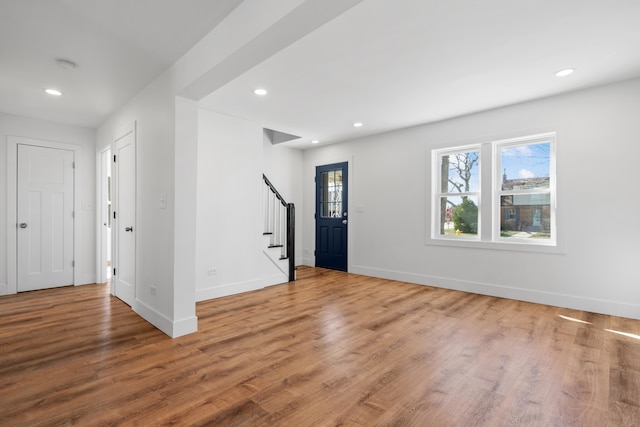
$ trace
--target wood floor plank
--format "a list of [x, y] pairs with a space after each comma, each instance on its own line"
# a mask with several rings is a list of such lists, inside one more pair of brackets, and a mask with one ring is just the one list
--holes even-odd
[[300, 267], [297, 282], [198, 303], [199, 331], [172, 341], [108, 293], [108, 285], [93, 285], [53, 289], [0, 297], [0, 425], [23, 426], [77, 425], [88, 426], [167, 425], [192, 426], [397, 426], [638, 426], [640, 421], [640, 321], [313, 268]]

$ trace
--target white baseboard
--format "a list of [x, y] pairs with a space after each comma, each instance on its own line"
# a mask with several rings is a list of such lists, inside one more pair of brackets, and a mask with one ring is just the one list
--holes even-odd
[[171, 336], [173, 329], [172, 321], [159, 312], [140, 301], [136, 299], [132, 308], [134, 312], [135, 312], [148, 322], [169, 336]]
[[94, 281], [88, 282], [84, 282], [84, 281], [81, 283], [76, 284], [73, 286], [82, 286], [96, 284], [98, 283]]
[[8, 284], [4, 283], [0, 283], [0, 295], [9, 295]]
[[135, 300], [132, 310], [135, 312], [148, 322], [173, 339], [190, 333], [197, 332], [197, 317], [194, 316], [190, 318], [173, 321], [168, 318], [154, 309], [148, 306], [139, 300]]
[[255, 290], [264, 288], [265, 287], [288, 282], [288, 277], [284, 274], [278, 274], [267, 277], [248, 281], [220, 285], [203, 289], [196, 289], [196, 301], [202, 301], [236, 294]]
[[535, 303], [567, 308], [609, 315], [625, 317], [640, 320], [640, 305], [614, 301], [589, 298], [564, 294], [555, 293], [468, 281], [457, 280], [453, 279], [380, 269], [362, 266], [351, 266], [350, 271], [351, 273], [430, 286], [474, 293]]
[[193, 316], [188, 318], [177, 320], [173, 322], [173, 330], [171, 336], [173, 338], [177, 338], [181, 336], [187, 335], [198, 331], [198, 320], [197, 316]]

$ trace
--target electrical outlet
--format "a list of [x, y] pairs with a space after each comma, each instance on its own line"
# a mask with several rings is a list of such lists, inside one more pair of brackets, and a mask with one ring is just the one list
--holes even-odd
[[209, 276], [216, 275], [217, 273], [217, 272], [216, 268], [212, 267], [211, 266], [208, 270], [208, 274]]

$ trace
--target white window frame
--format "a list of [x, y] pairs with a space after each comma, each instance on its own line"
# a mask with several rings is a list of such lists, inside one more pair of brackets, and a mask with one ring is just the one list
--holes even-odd
[[[492, 241], [513, 245], [557, 246], [556, 207], [556, 137], [555, 133], [541, 134], [501, 140], [492, 142], [493, 181], [492, 192], [493, 205], [492, 220]], [[500, 232], [501, 197], [509, 195], [528, 195], [531, 194], [548, 194], [550, 202], [550, 239], [535, 239], [529, 238], [525, 239], [513, 237], [501, 237]], [[502, 190], [502, 180], [503, 168], [501, 162], [501, 148], [514, 147], [538, 144], [550, 142], [549, 177], [549, 188], [518, 190]]]
[[[562, 254], [566, 252], [563, 224], [558, 208], [557, 197], [558, 192], [557, 181], [558, 174], [557, 163], [558, 142], [561, 138], [562, 131], [531, 133], [526, 136], [519, 136], [511, 138], [495, 138], [470, 144], [428, 149], [428, 158], [431, 166], [430, 179], [431, 184], [428, 188], [427, 200], [429, 217], [427, 225], [426, 244], [440, 246], [476, 248], [499, 250], [551, 253]], [[551, 239], [529, 239], [505, 238], [500, 236], [500, 202], [502, 175], [500, 153], [500, 148], [509, 144], [518, 145], [532, 144], [538, 142], [550, 142], [550, 181], [549, 185], [550, 201], [550, 221]], [[480, 157], [479, 171], [480, 189], [478, 196], [478, 235], [473, 237], [440, 235], [439, 212], [439, 200], [444, 193], [440, 192], [440, 159], [442, 155], [447, 155], [478, 150]]]
[[[482, 188], [482, 148], [480, 144], [476, 144], [466, 146], [435, 150], [433, 151], [432, 162], [432, 172], [437, 175], [433, 181], [432, 193], [434, 196], [431, 203], [432, 207], [432, 217], [433, 219], [431, 228], [432, 238], [439, 239], [476, 241], [480, 241], [481, 231], [482, 199], [480, 190], [476, 191], [454, 193], [450, 192], [443, 193], [440, 189], [442, 188], [441, 160], [444, 155], [450, 156], [470, 152], [477, 152], [479, 160], [478, 165], [478, 171], [479, 189]], [[453, 236], [441, 235], [439, 231], [440, 206], [439, 202], [442, 196], [447, 196], [460, 197], [469, 196], [477, 198], [478, 215], [477, 236]]]

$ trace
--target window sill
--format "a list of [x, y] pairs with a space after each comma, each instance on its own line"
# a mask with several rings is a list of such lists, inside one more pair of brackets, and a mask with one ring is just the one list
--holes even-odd
[[496, 250], [530, 252], [534, 253], [565, 254], [566, 252], [564, 246], [557, 243], [537, 243], [533, 244], [522, 240], [518, 241], [503, 242], [493, 241], [474, 240], [467, 238], [433, 238], [429, 237], [426, 241], [426, 246], [436, 246], [453, 247]]

